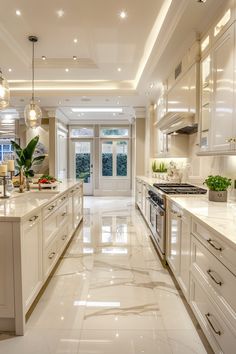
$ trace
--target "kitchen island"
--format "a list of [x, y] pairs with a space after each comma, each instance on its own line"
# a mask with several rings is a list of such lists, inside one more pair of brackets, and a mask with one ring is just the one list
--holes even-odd
[[55, 190], [34, 191], [26, 192], [22, 194], [14, 192], [12, 197], [8, 199], [0, 201], [0, 330], [5, 331], [12, 331], [19, 335], [23, 335], [25, 330], [26, 315], [54, 268], [83, 217], [83, 181], [77, 181], [67, 180], [57, 186]]

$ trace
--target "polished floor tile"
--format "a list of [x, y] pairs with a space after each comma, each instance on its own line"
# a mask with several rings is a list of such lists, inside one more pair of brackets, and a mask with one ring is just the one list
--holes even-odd
[[0, 334], [0, 354], [114, 354], [118, 353], [131, 354], [145, 353], [150, 354], [202, 354], [207, 352], [189, 315], [167, 269], [163, 268], [161, 261], [157, 255], [149, 236], [150, 232], [138, 211], [135, 207], [131, 198], [123, 197], [85, 197], [84, 221], [76, 232], [73, 239], [29, 319], [26, 328], [26, 335], [22, 337], [15, 337], [9, 334]]

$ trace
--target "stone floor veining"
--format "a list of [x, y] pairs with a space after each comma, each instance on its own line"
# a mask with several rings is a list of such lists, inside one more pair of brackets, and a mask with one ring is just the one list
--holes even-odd
[[135, 207], [132, 199], [127, 197], [85, 197], [84, 219], [62, 259], [48, 286], [39, 301], [27, 323], [25, 337], [16, 337], [5, 334], [0, 334], [0, 354], [136, 354], [140, 353], [153, 354], [196, 354], [211, 353], [210, 349], [204, 347], [199, 336], [200, 331], [194, 325], [177, 289], [174, 284], [168, 270], [164, 269], [149, 238], [150, 233], [139, 212]]

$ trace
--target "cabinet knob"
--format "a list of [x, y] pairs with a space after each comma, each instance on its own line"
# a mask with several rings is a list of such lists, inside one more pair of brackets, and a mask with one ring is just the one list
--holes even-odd
[[36, 221], [34, 220], [38, 219], [39, 216], [36, 215], [32, 217], [29, 219], [29, 222]]
[[55, 207], [55, 205], [53, 205], [49, 207], [48, 210], [50, 211], [54, 209]]
[[63, 235], [62, 238], [63, 242], [67, 237], [67, 235]]
[[57, 253], [53, 252], [49, 254], [48, 258], [51, 259], [55, 256], [55, 254]]
[[62, 213], [62, 217], [63, 217], [68, 213], [64, 212]]
[[231, 143], [233, 140], [233, 138], [228, 138], [224, 141], [227, 143]]

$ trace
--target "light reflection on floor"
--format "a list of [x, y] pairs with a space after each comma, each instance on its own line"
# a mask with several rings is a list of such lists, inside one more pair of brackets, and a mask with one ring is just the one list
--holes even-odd
[[167, 354], [171, 353], [190, 354], [206, 353], [204, 347], [167, 270], [163, 268], [148, 236], [149, 232], [138, 211], [129, 197], [108, 197], [100, 198], [86, 197], [85, 202], [84, 219], [83, 223], [77, 232], [53, 277], [28, 322], [25, 337], [10, 337], [6, 335], [0, 335], [0, 354], [64, 354], [68, 353], [83, 354], [133, 354], [137, 353], [158, 354]]

